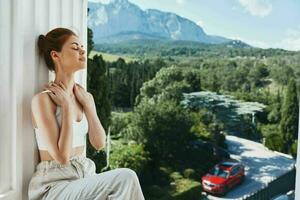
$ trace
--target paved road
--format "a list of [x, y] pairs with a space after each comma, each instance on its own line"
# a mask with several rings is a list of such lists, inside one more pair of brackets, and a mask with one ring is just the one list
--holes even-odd
[[243, 184], [234, 188], [223, 197], [217, 197], [210, 195], [207, 196], [207, 199], [219, 200], [220, 199], [241, 199], [243, 196], [248, 195], [264, 187], [267, 183], [281, 175], [291, 170], [295, 164], [295, 160], [290, 156], [269, 150], [261, 144], [234, 136], [226, 136], [226, 141], [228, 145], [228, 149], [231, 154], [231, 158], [241, 161], [245, 166], [245, 170], [246, 176]]

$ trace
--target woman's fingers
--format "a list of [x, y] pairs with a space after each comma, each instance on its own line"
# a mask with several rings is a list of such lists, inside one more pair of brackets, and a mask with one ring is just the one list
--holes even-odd
[[[49, 84], [46, 84], [44, 90], [48, 90], [46, 89], [53, 91], [57, 92], [55, 93], [60, 92], [60, 93], [67, 90], [66, 86], [60, 81], [59, 83], [50, 82]], [[80, 84], [74, 83], [76, 84], [75, 89], [75, 90], [77, 89], [81, 90], [81, 89], [85, 91], [85, 90]]]
[[55, 95], [56, 94], [51, 91], [49, 94], [51, 97], [54, 97]]
[[77, 86], [83, 89], [84, 89], [81, 85], [76, 83]]
[[55, 103], [56, 104], [58, 105], [57, 98], [56, 94], [53, 92], [49, 92], [51, 93], [47, 93], [51, 96], [50, 97]]
[[63, 90], [67, 90], [66, 89], [65, 85], [61, 82], [59, 82], [59, 84], [62, 88]]
[[53, 86], [58, 90], [62, 92], [64, 89], [60, 84], [53, 83], [55, 84], [51, 85]]
[[57, 86], [50, 86], [47, 88], [57, 94], [60, 93], [60, 90], [63, 90]]
[[82, 92], [86, 92], [85, 87], [84, 89], [81, 85], [77, 84], [76, 83], [77, 87], [76, 90], [77, 88], [80, 92], [81, 89]]
[[55, 90], [54, 92], [53, 88], [47, 87], [44, 89], [49, 90], [50, 90], [50, 93], [48, 94], [55, 94]]
[[53, 85], [61, 89], [65, 90], [63, 84], [62, 85], [60, 81], [59, 83], [54, 83]]

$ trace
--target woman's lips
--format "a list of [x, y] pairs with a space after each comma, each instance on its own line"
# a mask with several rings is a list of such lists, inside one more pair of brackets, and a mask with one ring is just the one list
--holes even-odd
[[81, 58], [78, 60], [82, 61], [85, 61], [85, 58]]

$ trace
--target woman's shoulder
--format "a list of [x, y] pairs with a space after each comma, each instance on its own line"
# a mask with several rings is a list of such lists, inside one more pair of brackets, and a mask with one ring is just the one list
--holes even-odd
[[39, 92], [35, 94], [32, 98], [32, 101], [46, 101], [50, 99], [50, 96], [47, 94], [52, 91], [48, 90], [45, 90], [40, 92]]
[[42, 91], [34, 95], [32, 98], [31, 104], [32, 108], [34, 107], [43, 105], [44, 106], [50, 106], [53, 111], [56, 109], [56, 105], [52, 100], [48, 93], [52, 91], [48, 90], [45, 90], [43, 91]]

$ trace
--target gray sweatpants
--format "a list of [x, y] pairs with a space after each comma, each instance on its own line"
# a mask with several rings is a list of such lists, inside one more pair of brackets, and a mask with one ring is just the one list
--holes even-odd
[[120, 168], [104, 172], [97, 174], [96, 172], [95, 163], [90, 159], [82, 155], [74, 156], [70, 159], [70, 164], [64, 165], [59, 164], [56, 160], [46, 161], [42, 161], [36, 166], [36, 170], [31, 179], [29, 185], [28, 195], [30, 200], [38, 200], [42, 199], [53, 200], [118, 200], [144, 200], [144, 198], [136, 172], [128, 168]]

